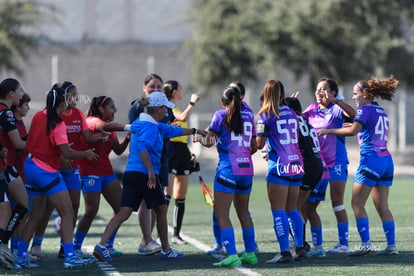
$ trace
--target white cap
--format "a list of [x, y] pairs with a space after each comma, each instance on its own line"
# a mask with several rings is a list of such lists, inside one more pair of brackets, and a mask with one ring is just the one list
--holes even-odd
[[148, 107], [154, 107], [165, 106], [169, 108], [174, 108], [175, 105], [169, 101], [168, 100], [166, 96], [163, 92], [155, 91], [157, 92], [153, 92], [147, 97], [149, 98], [149, 102]]

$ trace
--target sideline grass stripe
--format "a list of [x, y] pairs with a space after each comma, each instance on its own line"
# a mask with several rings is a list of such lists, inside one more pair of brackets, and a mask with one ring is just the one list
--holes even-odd
[[[182, 238], [197, 248], [203, 251], [207, 252], [210, 248], [209, 246], [201, 242], [186, 235], [182, 233], [181, 234]], [[246, 275], [251, 276], [261, 276], [261, 274], [254, 271], [248, 268], [242, 267], [234, 267], [232, 268]], [[210, 256], [212, 256], [219, 260], [220, 260], [224, 259], [224, 255], [214, 254]], [[173, 228], [169, 226], [169, 232], [171, 233], [173, 232]], [[279, 274], [274, 274], [277, 275]]]

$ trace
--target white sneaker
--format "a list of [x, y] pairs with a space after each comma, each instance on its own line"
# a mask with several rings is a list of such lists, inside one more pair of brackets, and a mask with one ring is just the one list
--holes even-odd
[[179, 236], [173, 236], [171, 240], [172, 245], [173, 244], [177, 244], [180, 245], [187, 244], [187, 241], [186, 241]]
[[327, 251], [330, 253], [349, 253], [350, 251], [348, 247], [349, 246], [342, 245], [339, 243], [333, 247], [333, 248]]
[[155, 241], [152, 241], [146, 245], [141, 245], [139, 246], [137, 251], [137, 255], [141, 255], [146, 256], [152, 255], [161, 251], [161, 245]]
[[399, 253], [396, 246], [394, 245], [390, 245], [388, 246], [384, 249], [380, 251], [377, 252], [376, 255], [399, 255]]
[[31, 256], [36, 259], [41, 259], [43, 257], [43, 253], [41, 249], [41, 245], [35, 244], [33, 244], [31, 248]]
[[315, 257], [322, 258], [326, 257], [326, 254], [322, 246], [323, 245], [317, 245], [319, 246], [315, 246], [309, 250], [311, 251], [308, 252], [308, 256], [311, 257]]

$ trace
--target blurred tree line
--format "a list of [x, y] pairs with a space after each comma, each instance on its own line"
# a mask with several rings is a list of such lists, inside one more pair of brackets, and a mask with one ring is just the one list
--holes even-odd
[[[192, 54], [192, 69], [199, 83], [205, 87], [231, 80], [238, 79], [245, 81], [263, 78], [274, 78], [275, 73], [282, 68], [289, 70], [299, 76], [308, 73], [311, 83], [323, 76], [328, 76], [335, 79], [341, 83], [376, 76], [380, 77], [392, 74], [410, 86], [414, 85], [413, 71], [414, 51], [412, 37], [414, 18], [414, 1], [408, 0], [389, 1], [385, 0], [253, 0], [193, 0], [189, 19], [194, 28], [193, 37], [188, 41]], [[41, 41], [38, 30], [43, 17], [52, 15], [51, 8], [37, 0], [0, 0], [0, 68], [20, 73], [19, 60], [24, 59], [27, 53]]]
[[193, 70], [199, 82], [207, 86], [235, 79], [248, 80], [256, 80], [260, 78], [275, 78], [275, 73], [281, 68], [290, 70], [298, 77], [308, 73], [312, 87], [316, 80], [323, 76], [328, 76], [342, 83], [375, 76], [380, 77], [393, 74], [408, 85], [414, 85], [414, 78], [409, 77], [414, 74], [414, 51], [412, 37], [414, 18], [414, 1], [406, 0], [391, 1], [385, 0], [301, 0], [297, 1], [285, 0], [194, 0], [190, 15], [194, 28], [194, 34], [188, 44], [193, 52]]

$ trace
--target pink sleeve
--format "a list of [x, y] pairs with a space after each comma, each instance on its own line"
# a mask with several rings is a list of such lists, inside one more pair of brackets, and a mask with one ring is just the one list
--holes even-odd
[[87, 126], [92, 132], [95, 131], [95, 127], [98, 122], [103, 121], [99, 118], [94, 116], [91, 116], [86, 118], [86, 122]]
[[51, 137], [53, 137], [54, 141], [56, 145], [68, 144], [69, 143], [68, 140], [66, 126], [64, 122], [61, 122], [52, 130]]

